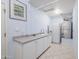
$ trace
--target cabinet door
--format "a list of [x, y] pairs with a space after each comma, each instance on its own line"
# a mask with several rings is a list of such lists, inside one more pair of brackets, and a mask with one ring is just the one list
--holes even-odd
[[44, 38], [44, 50], [45, 50], [50, 46], [51, 42], [51, 36], [48, 36]]
[[50, 45], [52, 41], [52, 39], [51, 35], [49, 36], [48, 37], [48, 45]]
[[22, 49], [23, 45], [16, 42], [14, 42], [14, 59], [24, 59], [22, 58], [23, 56], [22, 57], [23, 53], [22, 55], [23, 51], [22, 52], [23, 47]]
[[36, 46], [35, 41], [28, 43], [24, 45], [23, 46], [23, 59], [36, 59]]
[[44, 50], [46, 50], [48, 46], [48, 38], [47, 37], [43, 38], [44, 40]]
[[43, 51], [44, 46], [43, 42], [43, 38], [42, 38], [38, 40], [36, 40], [36, 43], [37, 47], [36, 45], [37, 51], [37, 57], [40, 56], [40, 55]]

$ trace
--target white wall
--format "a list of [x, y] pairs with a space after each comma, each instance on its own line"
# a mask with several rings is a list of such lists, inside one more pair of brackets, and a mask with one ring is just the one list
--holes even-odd
[[77, 6], [78, 2], [76, 1], [73, 11], [73, 44], [75, 52], [76, 58], [77, 59], [78, 59], [77, 56], [78, 58], [78, 53], [77, 55], [78, 51], [78, 4]]
[[29, 11], [28, 16], [28, 23], [27, 21], [28, 27], [28, 32], [31, 33], [40, 32], [42, 28], [45, 29], [47, 28], [47, 25], [49, 25], [49, 20], [48, 16], [43, 13], [44, 12], [38, 11], [31, 6], [30, 7], [29, 9], [28, 7], [28, 13]]
[[51, 19], [50, 22], [50, 29], [52, 29], [53, 25], [57, 25], [62, 23], [63, 21], [63, 17], [59, 15], [57, 16], [51, 16], [50, 19]]
[[7, 24], [6, 23], [7, 28], [7, 32], [8, 46], [7, 45], [8, 53], [8, 59], [14, 59], [13, 56], [14, 58], [13, 53], [14, 50], [13, 45], [14, 45], [13, 41], [13, 37], [17, 35], [17, 36], [20, 35], [30, 34], [35, 33], [41, 32], [41, 30], [43, 27], [46, 31], [46, 29], [49, 24], [49, 19], [47, 15], [46, 15], [42, 12], [37, 10], [27, 3], [27, 0], [19, 0], [22, 2], [26, 4], [27, 6], [27, 21], [26, 22], [22, 21], [20, 21], [12, 19], [9, 18], [9, 0], [5, 0], [6, 12], [7, 10], [6, 16], [5, 16], [7, 20], [6, 22]]

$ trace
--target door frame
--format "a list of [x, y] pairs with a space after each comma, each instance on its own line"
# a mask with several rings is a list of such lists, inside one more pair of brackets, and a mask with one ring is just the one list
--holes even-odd
[[6, 24], [6, 19], [7, 21], [6, 12], [6, 8], [5, 1], [3, 0], [1, 3], [1, 59], [8, 59], [7, 56], [7, 37]]

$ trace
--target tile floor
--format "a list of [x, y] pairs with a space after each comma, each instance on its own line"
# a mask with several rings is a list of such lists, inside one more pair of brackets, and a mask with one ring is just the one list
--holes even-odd
[[74, 52], [72, 47], [66, 44], [51, 44], [51, 47], [38, 59], [75, 59]]

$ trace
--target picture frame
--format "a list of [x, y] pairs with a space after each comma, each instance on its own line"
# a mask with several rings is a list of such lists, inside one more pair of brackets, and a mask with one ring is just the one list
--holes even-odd
[[17, 0], [9, 0], [9, 18], [16, 20], [27, 21], [26, 17], [27, 19], [27, 6], [23, 3]]

